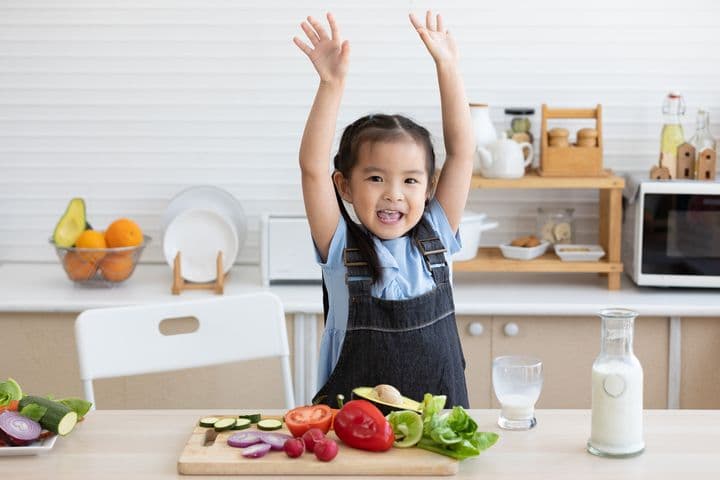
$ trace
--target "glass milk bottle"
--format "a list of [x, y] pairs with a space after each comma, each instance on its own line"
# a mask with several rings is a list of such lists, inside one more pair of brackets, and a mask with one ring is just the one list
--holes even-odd
[[621, 309], [609, 309], [601, 311], [601, 350], [592, 367], [592, 428], [587, 448], [590, 453], [600, 456], [615, 457], [627, 457], [639, 454], [644, 450], [645, 444], [643, 438], [643, 370], [632, 348], [634, 323], [637, 313], [629, 310]]

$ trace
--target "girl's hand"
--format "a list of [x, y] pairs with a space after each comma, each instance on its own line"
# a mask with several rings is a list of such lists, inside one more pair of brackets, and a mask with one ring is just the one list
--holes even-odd
[[450, 34], [444, 27], [441, 15], [439, 14], [434, 18], [431, 11], [426, 11], [426, 23], [425, 27], [411, 12], [409, 16], [412, 23], [437, 65], [442, 64], [456, 64], [459, 56], [457, 47], [453, 38]]
[[322, 81], [330, 83], [342, 82], [347, 74], [349, 63], [349, 42], [341, 40], [338, 27], [332, 14], [328, 12], [327, 17], [331, 33], [330, 37], [319, 21], [309, 17], [301, 23], [301, 27], [313, 46], [311, 47], [297, 37], [293, 37], [293, 42], [305, 53], [312, 62]]

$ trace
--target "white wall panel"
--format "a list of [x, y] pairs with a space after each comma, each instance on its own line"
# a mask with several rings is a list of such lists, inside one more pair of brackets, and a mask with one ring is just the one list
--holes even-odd
[[[269, 0], [261, 3], [241, 0], [0, 0], [0, 261], [55, 261], [47, 239], [70, 197], [85, 196], [91, 222], [100, 229], [117, 216], [134, 217], [155, 240], [144, 254], [145, 262], [162, 262], [159, 227], [165, 205], [175, 193], [193, 184], [214, 184], [230, 190], [242, 203], [248, 216], [249, 232], [241, 263], [258, 263], [259, 216], [263, 213], [303, 213], [297, 158], [299, 142], [318, 79], [311, 65], [291, 42], [303, 17], [333, 10], [352, 47], [352, 64], [337, 131], [361, 114], [380, 111], [405, 113], [428, 127], [434, 135], [439, 159], [444, 158], [438, 94], [432, 62], [407, 21], [407, 12], [440, 7], [462, 51], [461, 65], [470, 101], [490, 103], [492, 120], [501, 128], [505, 106], [603, 106], [606, 166], [618, 170], [648, 170], [657, 158], [663, 97], [669, 89], [681, 89], [687, 100], [686, 137], [692, 135], [697, 107], [710, 109], [714, 135], [720, 136], [720, 38], [717, 34], [720, 5], [709, 0], [669, 1], [605, 1], [598, 5], [568, 0], [524, 1], [405, 1], [357, 0], [311, 1]], [[597, 231], [597, 193], [582, 191], [473, 192], [469, 208], [490, 213], [502, 227], [483, 236], [484, 242], [497, 243], [515, 234], [534, 230], [536, 206], [575, 206], [579, 240], [592, 241]]]

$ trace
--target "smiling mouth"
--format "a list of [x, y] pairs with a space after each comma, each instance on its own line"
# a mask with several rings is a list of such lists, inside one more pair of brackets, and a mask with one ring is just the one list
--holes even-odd
[[380, 210], [377, 212], [377, 216], [381, 223], [386, 224], [394, 224], [398, 222], [402, 218], [404, 214], [398, 211], [392, 210]]

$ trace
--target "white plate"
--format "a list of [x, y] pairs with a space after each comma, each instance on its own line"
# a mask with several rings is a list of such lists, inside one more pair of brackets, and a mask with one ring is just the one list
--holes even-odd
[[53, 435], [27, 446], [6, 446], [0, 447], [0, 456], [18, 456], [37, 455], [46, 453], [52, 449], [58, 437], [57, 435]]
[[163, 239], [163, 251], [165, 258], [169, 265], [173, 265], [177, 252], [181, 251], [181, 272], [184, 279], [194, 282], [207, 282], [214, 281], [217, 277], [216, 267], [217, 251], [223, 251], [223, 271], [227, 272], [231, 269], [238, 252], [238, 243], [237, 232], [231, 220], [216, 211], [199, 209], [190, 209], [178, 214], [170, 223], [165, 231]]
[[597, 261], [605, 255], [605, 253], [601, 246], [597, 245], [581, 244], [556, 244], [554, 247], [556, 253], [561, 260], [566, 261]]
[[521, 260], [530, 260], [538, 257], [544, 254], [549, 246], [549, 242], [543, 240], [540, 244], [534, 247], [527, 247], [513, 246], [509, 243], [501, 244], [500, 247], [502, 253], [505, 258]]
[[244, 211], [239, 201], [229, 192], [221, 188], [210, 185], [202, 185], [189, 187], [175, 195], [170, 201], [163, 216], [161, 225], [163, 234], [174, 218], [185, 210], [194, 209], [212, 210], [222, 214], [232, 221], [237, 232], [238, 244], [238, 251], [243, 247], [246, 237], [247, 222]]

